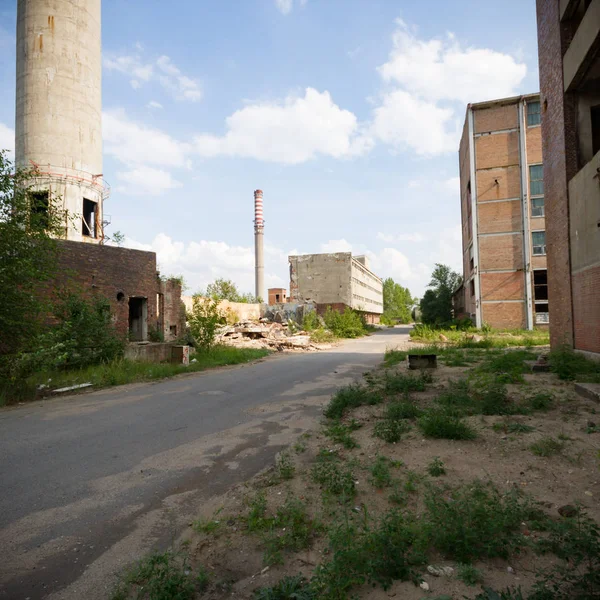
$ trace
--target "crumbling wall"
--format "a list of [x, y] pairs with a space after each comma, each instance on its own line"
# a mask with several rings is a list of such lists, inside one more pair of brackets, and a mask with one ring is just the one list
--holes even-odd
[[181, 337], [185, 332], [185, 326], [186, 322], [185, 313], [185, 306], [182, 301], [182, 287], [180, 282], [176, 279], [162, 279], [158, 278], [158, 295], [157, 302], [159, 307], [158, 311], [157, 328], [162, 330], [165, 342], [174, 341]]
[[115, 325], [120, 334], [127, 337], [129, 326], [129, 297], [147, 298], [147, 320], [149, 324], [156, 323], [157, 293], [156, 253], [103, 245], [84, 244], [72, 241], [58, 240], [58, 266], [57, 273], [47, 291], [58, 300], [66, 290], [72, 290], [90, 298], [95, 294], [105, 297], [110, 303]]
[[[264, 312], [265, 308], [265, 304], [255, 303], [243, 303], [231, 302], [227, 300], [220, 301], [218, 306], [219, 310], [223, 315], [229, 311], [229, 313], [237, 315], [237, 321], [256, 321], [260, 319]], [[185, 311], [191, 312], [193, 305], [193, 296], [189, 296], [181, 296], [181, 300], [185, 307]]]
[[290, 265], [290, 302], [305, 303], [313, 302], [319, 304], [342, 304], [346, 306], [352, 306], [351, 271], [352, 257], [351, 253], [332, 253], [330, 254], [321, 254], [290, 256], [288, 260]]

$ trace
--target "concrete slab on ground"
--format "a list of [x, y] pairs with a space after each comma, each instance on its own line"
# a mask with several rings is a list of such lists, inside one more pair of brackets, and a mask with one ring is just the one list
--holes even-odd
[[575, 391], [580, 395], [586, 398], [600, 402], [600, 384], [596, 383], [575, 383]]

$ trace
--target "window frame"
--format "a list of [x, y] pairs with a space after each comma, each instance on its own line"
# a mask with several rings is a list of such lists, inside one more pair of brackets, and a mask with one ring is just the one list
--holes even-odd
[[[545, 217], [545, 194], [543, 172], [543, 163], [528, 164], [528, 177], [530, 212], [531, 218], [536, 218]], [[541, 214], [534, 214], [534, 208], [533, 201], [535, 200], [542, 200], [543, 204], [541, 208]], [[541, 179], [534, 179], [532, 176], [532, 169], [537, 167], [541, 167]], [[534, 182], [541, 182], [542, 193], [533, 193], [532, 188]], [[539, 209], [540, 207], [534, 207]]]
[[[547, 253], [546, 248], [546, 235], [545, 237], [546, 231], [544, 230], [531, 230], [531, 240], [532, 256], [546, 256]], [[539, 233], [544, 234], [544, 240], [543, 244], [536, 244], [534, 241], [534, 234]], [[541, 248], [543, 252], [535, 252], [535, 248]]]
[[[541, 126], [541, 116], [542, 112], [541, 107], [541, 101], [534, 101], [532, 102], [527, 102], [527, 116], [526, 114], [527, 122], [527, 126], [530, 127]], [[535, 112], [530, 111], [530, 107], [535, 105], [539, 106], [539, 110]], [[534, 117], [535, 122], [531, 122], [530, 117]]]

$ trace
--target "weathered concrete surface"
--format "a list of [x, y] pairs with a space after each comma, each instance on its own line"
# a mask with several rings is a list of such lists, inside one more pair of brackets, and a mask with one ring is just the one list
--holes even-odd
[[367, 338], [347, 342], [330, 351], [312, 354], [277, 355], [256, 364], [191, 375], [154, 384], [139, 384], [18, 407], [0, 412], [0, 484], [0, 546], [4, 549], [0, 566], [0, 599], [106, 599], [120, 570], [153, 547], [166, 547], [189, 524], [202, 504], [273, 463], [275, 454], [300, 434], [316, 425], [321, 409], [335, 388], [360, 376], [363, 371], [380, 363], [384, 350], [406, 342], [408, 328], [385, 329]]

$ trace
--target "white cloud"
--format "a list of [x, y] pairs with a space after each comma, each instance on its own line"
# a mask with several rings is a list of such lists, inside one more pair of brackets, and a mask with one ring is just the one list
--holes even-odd
[[237, 111], [226, 119], [227, 132], [222, 136], [203, 134], [195, 138], [195, 149], [203, 157], [228, 156], [249, 157], [264, 161], [294, 164], [305, 162], [319, 155], [341, 158], [362, 154], [370, 149], [370, 140], [362, 134], [355, 115], [351, 112], [340, 108], [333, 102], [329, 92], [320, 92], [312, 88], [307, 88], [303, 97], [290, 96], [280, 101], [251, 104]]
[[15, 136], [15, 130], [7, 126], [0, 122], [0, 150], [8, 150], [8, 158], [12, 161], [14, 158]]
[[135, 165], [146, 164], [164, 167], [176, 167], [185, 165], [186, 154], [191, 149], [188, 144], [179, 141], [162, 131], [130, 120], [122, 109], [103, 113], [103, 135], [105, 152], [113, 156], [126, 165]]
[[182, 73], [180, 69], [174, 64], [168, 56], [163, 55], [154, 60], [142, 59], [143, 49], [140, 44], [136, 44], [137, 53], [129, 55], [106, 55], [103, 61], [104, 68], [108, 71], [115, 71], [130, 77], [130, 85], [137, 90], [144, 84], [156, 81], [176, 99], [194, 102], [202, 99], [202, 93], [200, 85], [196, 80]]
[[[221, 277], [232, 280], [242, 292], [254, 292], [254, 247], [233, 246], [224, 242], [204, 240], [185, 243], [175, 241], [164, 233], [159, 233], [150, 244], [143, 244], [126, 237], [125, 246], [132, 248], [155, 251], [157, 255], [157, 260], [161, 273], [168, 275], [182, 274], [189, 287], [187, 293], [193, 293], [204, 288], [217, 278]], [[287, 256], [277, 249], [266, 244], [265, 249], [266, 272], [265, 277], [266, 287], [286, 287], [289, 282], [276, 275], [277, 271], [284, 273], [287, 269]]]
[[117, 189], [121, 193], [132, 196], [157, 196], [170, 189], [181, 187], [181, 183], [173, 178], [170, 172], [164, 170], [142, 165], [125, 172], [117, 172], [117, 178], [120, 183]]
[[[275, 0], [275, 4], [277, 8], [281, 13], [285, 15], [289, 14], [292, 10], [294, 5], [294, 0]], [[299, 0], [300, 6], [304, 6], [308, 0]]]
[[162, 109], [163, 107], [163, 105], [156, 101], [152, 100], [145, 106], [150, 109]]
[[374, 117], [371, 129], [372, 134], [382, 142], [403, 149], [414, 149], [418, 155], [433, 155], [456, 150], [459, 139], [459, 129], [452, 109], [439, 107], [433, 103], [425, 101], [403, 90], [396, 90], [383, 95], [381, 105], [374, 110]]
[[343, 239], [336, 240], [330, 240], [322, 245], [321, 243], [320, 249], [322, 253], [329, 253], [348, 252], [352, 252], [352, 246], [347, 240]]
[[387, 243], [401, 242], [405, 241], [410, 242], [422, 242], [427, 240], [427, 238], [421, 234], [417, 232], [413, 233], [401, 234], [394, 235], [378, 232], [376, 238]]
[[393, 48], [386, 63], [379, 67], [379, 71], [385, 81], [399, 84], [410, 93], [432, 101], [447, 100], [458, 101], [464, 104], [514, 95], [527, 73], [526, 64], [517, 62], [513, 56], [485, 48], [463, 47], [451, 33], [444, 39], [419, 39], [402, 20], [397, 20], [398, 27], [393, 36]]

